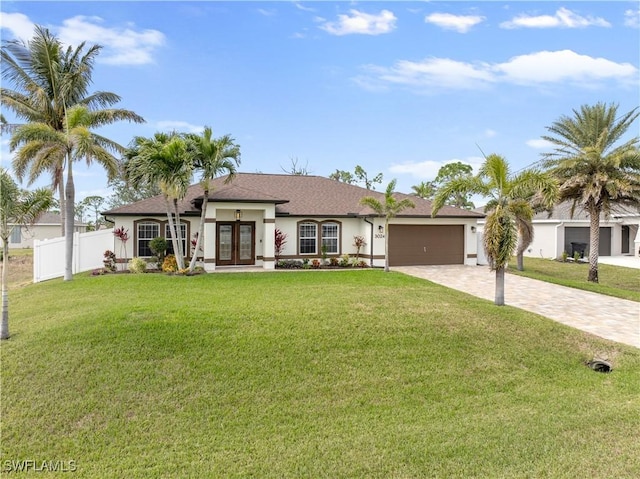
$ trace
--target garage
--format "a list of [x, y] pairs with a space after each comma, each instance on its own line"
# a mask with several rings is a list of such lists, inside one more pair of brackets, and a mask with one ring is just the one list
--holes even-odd
[[[565, 235], [564, 248], [570, 256], [573, 256], [574, 245], [571, 243], [582, 244], [586, 246], [586, 254], [588, 257], [588, 249], [590, 234], [590, 227], [565, 227]], [[599, 256], [611, 256], [611, 241], [612, 229], [609, 227], [600, 227], [599, 250]]]
[[464, 225], [389, 225], [389, 266], [434, 265], [464, 264]]

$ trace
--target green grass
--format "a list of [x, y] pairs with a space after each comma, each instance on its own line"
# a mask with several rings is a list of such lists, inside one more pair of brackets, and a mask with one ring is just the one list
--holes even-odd
[[509, 272], [534, 279], [620, 298], [640, 302], [640, 270], [636, 269], [598, 263], [599, 283], [587, 282], [589, 264], [585, 263], [563, 262], [547, 259], [525, 257], [524, 262], [524, 271], [520, 272], [515, 267], [515, 260], [510, 264]]
[[[11, 340], [2, 343], [1, 466], [6, 470], [6, 460], [75, 460], [77, 477], [173, 478], [178, 477], [355, 478], [640, 477], [640, 374], [640, 350], [598, 338], [515, 308], [503, 307], [403, 274], [367, 271], [238, 273], [182, 277], [153, 274], [135, 275], [78, 276], [71, 282], [53, 281], [25, 287], [11, 293]], [[593, 373], [583, 362], [595, 356], [609, 357], [615, 368], [611, 374]]]

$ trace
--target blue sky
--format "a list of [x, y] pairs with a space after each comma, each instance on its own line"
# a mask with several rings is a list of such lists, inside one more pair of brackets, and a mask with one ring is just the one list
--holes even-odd
[[[638, 1], [569, 2], [499, 2], [417, 1], [405, 2], [245, 1], [152, 2], [3, 2], [1, 7], [2, 40], [32, 37], [34, 23], [48, 27], [67, 44], [98, 43], [104, 47], [94, 70], [94, 89], [116, 92], [123, 98], [117, 106], [130, 109], [145, 117], [144, 125], [118, 124], [100, 131], [126, 146], [135, 135], [150, 136], [157, 131], [197, 131], [209, 124], [216, 135], [231, 134], [241, 146], [243, 172], [280, 173], [296, 160], [312, 174], [327, 176], [337, 169], [352, 171], [359, 164], [372, 176], [382, 171], [385, 183], [396, 177], [398, 191], [410, 192], [411, 186], [434, 178], [441, 165], [456, 160], [478, 166], [483, 152], [502, 154], [516, 171], [536, 162], [549, 147], [539, 139], [553, 121], [586, 103], [614, 102], [624, 113], [640, 105], [640, 9]], [[89, 195], [109, 196], [105, 174], [99, 166], [75, 165], [77, 200]], [[6, 137], [2, 139], [2, 166], [9, 167], [10, 157]], [[638, 135], [637, 121], [631, 134]]]

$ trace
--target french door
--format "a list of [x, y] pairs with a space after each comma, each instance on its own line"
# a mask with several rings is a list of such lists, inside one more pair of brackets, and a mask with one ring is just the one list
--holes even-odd
[[218, 222], [217, 227], [216, 264], [221, 266], [228, 265], [250, 265], [255, 264], [255, 222]]

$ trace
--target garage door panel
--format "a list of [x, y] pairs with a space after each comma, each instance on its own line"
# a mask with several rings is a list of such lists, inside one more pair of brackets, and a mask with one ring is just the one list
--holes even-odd
[[389, 225], [389, 264], [393, 266], [426, 265], [464, 264], [464, 225]]

